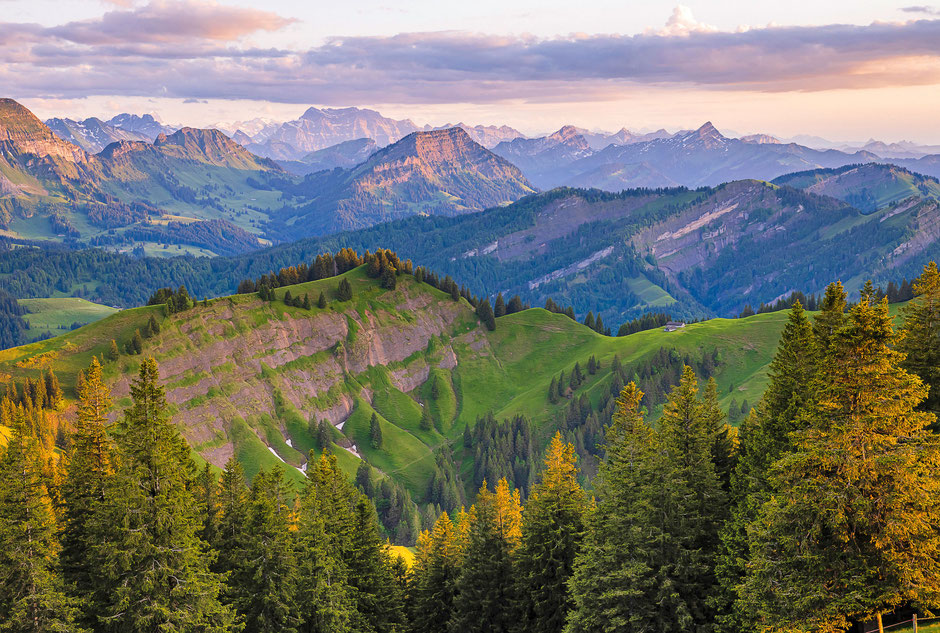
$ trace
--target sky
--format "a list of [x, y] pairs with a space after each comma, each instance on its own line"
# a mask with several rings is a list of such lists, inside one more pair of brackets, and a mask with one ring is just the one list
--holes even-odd
[[709, 120], [728, 134], [769, 133], [785, 138], [804, 133], [839, 141], [904, 140], [940, 145], [940, 6], [881, 0], [775, 0], [683, 0], [683, 4], [657, 0], [477, 0], [465, 2], [421, 0], [267, 1], [213, 0], [0, 0], [0, 95], [19, 100], [41, 117], [108, 118], [120, 112], [156, 113], [164, 122], [204, 126], [261, 118], [294, 119], [308, 107], [371, 106], [388, 116], [424, 123], [507, 124], [531, 135], [571, 124], [591, 129], [687, 129]]

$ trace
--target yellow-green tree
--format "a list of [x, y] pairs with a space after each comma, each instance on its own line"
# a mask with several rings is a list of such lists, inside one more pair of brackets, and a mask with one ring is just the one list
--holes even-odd
[[795, 433], [796, 449], [776, 462], [770, 478], [773, 495], [749, 529], [751, 557], [742, 595], [768, 630], [836, 632], [845, 629], [851, 622], [871, 618], [911, 600], [928, 607], [940, 603], [940, 444], [928, 428], [935, 416], [916, 410], [928, 391], [919, 378], [901, 367], [905, 355], [893, 348], [897, 342], [886, 301], [874, 304], [865, 298], [851, 310], [847, 325], [833, 332], [821, 362], [815, 400], [805, 415], [806, 429]]
[[903, 366], [920, 377], [930, 390], [921, 407], [936, 414], [940, 412], [940, 273], [935, 262], [930, 262], [924, 269], [922, 274], [913, 284], [915, 298], [902, 309], [904, 334], [904, 338], [899, 342], [898, 349], [906, 355]]

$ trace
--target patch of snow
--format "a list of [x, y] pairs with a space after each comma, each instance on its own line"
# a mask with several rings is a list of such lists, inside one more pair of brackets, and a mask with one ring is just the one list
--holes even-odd
[[279, 460], [284, 463], [286, 463], [278, 454], [272, 447], [268, 446], [268, 450]]
[[346, 422], [344, 419], [344, 421], [337, 425], [336, 428], [341, 431], [342, 431]]
[[285, 442], [289, 447], [293, 448], [292, 440], [290, 438], [286, 438]]

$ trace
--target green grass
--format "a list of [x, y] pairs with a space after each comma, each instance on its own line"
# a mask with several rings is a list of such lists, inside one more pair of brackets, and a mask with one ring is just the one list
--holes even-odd
[[629, 290], [635, 294], [647, 305], [651, 307], [665, 307], [673, 304], [677, 301], [667, 292], [659, 286], [653, 283], [644, 277], [631, 278], [626, 280]]
[[97, 321], [119, 311], [117, 308], [94, 303], [80, 298], [68, 297], [66, 298], [46, 298], [24, 299], [19, 300], [19, 304], [29, 312], [23, 317], [29, 324], [28, 336], [33, 339], [46, 335], [58, 336], [71, 331], [73, 323], [79, 323], [83, 325]]

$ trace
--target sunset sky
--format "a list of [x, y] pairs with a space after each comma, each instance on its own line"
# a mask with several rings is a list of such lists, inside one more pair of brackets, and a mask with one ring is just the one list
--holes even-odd
[[205, 125], [264, 117], [281, 120], [298, 116], [308, 105], [372, 107], [389, 116], [436, 124], [453, 122], [509, 124], [531, 134], [569, 123], [589, 128], [646, 130], [689, 128], [711, 119], [722, 131], [738, 133], [813, 134], [836, 140], [909, 140], [940, 144], [940, 7], [873, 0], [779, 1], [688, 0], [681, 5], [661, 1], [477, 0], [473, 2], [358, 0], [323, 2], [100, 1], [0, 0], [0, 95], [18, 99], [41, 116], [109, 117], [119, 112], [155, 112], [166, 122]]

